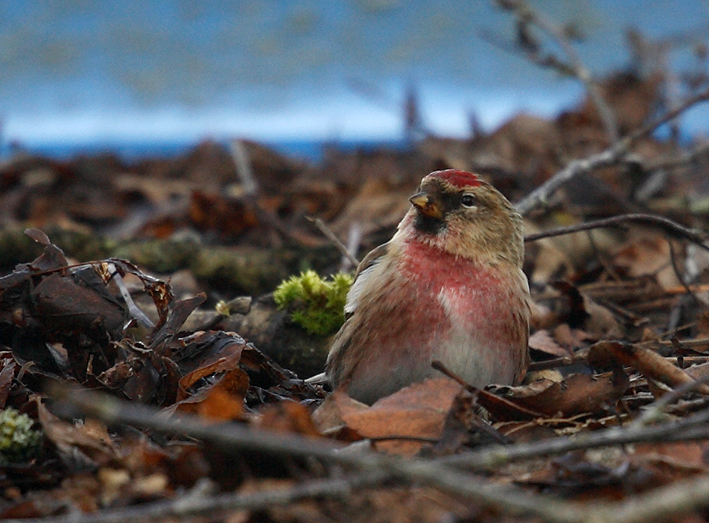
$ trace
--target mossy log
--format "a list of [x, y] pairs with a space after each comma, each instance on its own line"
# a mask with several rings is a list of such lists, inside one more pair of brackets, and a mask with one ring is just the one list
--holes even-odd
[[[63, 250], [66, 255], [80, 262], [99, 260], [112, 257], [126, 259], [143, 270], [167, 276], [178, 270], [189, 269], [202, 284], [228, 298], [239, 295], [257, 296], [273, 291], [281, 281], [309, 267], [321, 272], [327, 271], [338, 263], [340, 256], [335, 247], [327, 246], [312, 248], [299, 245], [289, 245], [273, 249], [244, 246], [219, 246], [203, 244], [193, 239], [156, 239], [118, 240], [88, 232], [70, 231], [55, 226], [44, 228], [51, 241]], [[17, 264], [29, 262], [41, 254], [42, 247], [24, 234], [22, 228], [10, 228], [0, 231], [0, 274], [10, 273]]]

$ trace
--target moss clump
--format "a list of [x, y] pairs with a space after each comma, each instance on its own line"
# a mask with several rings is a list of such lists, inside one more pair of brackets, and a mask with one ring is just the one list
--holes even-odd
[[313, 271], [309, 270], [281, 283], [274, 293], [274, 299], [280, 309], [288, 309], [292, 321], [302, 327], [310, 334], [321, 336], [326, 336], [336, 331], [344, 321], [344, 307], [347, 293], [352, 284], [353, 279], [350, 275], [343, 273], [338, 273], [329, 280], [324, 280]]
[[38, 453], [42, 440], [42, 432], [38, 430], [33, 429], [34, 420], [27, 415], [19, 413], [16, 409], [9, 408], [0, 411], [0, 466], [6, 465], [10, 463], [21, 463], [30, 459]]

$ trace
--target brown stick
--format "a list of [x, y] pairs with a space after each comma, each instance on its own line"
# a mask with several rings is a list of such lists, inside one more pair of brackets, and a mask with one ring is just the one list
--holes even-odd
[[569, 63], [556, 59], [552, 56], [540, 57], [536, 46], [526, 46], [526, 57], [541, 66], [557, 68], [561, 73], [569, 73], [579, 80], [584, 86], [600, 117], [611, 144], [615, 144], [619, 138], [618, 129], [615, 114], [604, 98], [598, 85], [576, 51], [562, 28], [541, 15], [527, 2], [523, 0], [496, 0], [496, 4], [502, 8], [512, 12], [522, 26], [529, 24], [535, 25], [552, 38], [561, 48], [569, 59]]
[[569, 180], [580, 174], [592, 171], [599, 168], [618, 164], [624, 159], [632, 147], [637, 141], [646, 136], [662, 125], [673, 119], [695, 105], [702, 102], [709, 100], [709, 87], [689, 98], [674, 109], [650, 121], [616, 143], [611, 147], [600, 153], [592, 155], [582, 159], [572, 161], [568, 165], [530, 193], [515, 205], [518, 212], [523, 215], [527, 214], [539, 204], [547, 201], [550, 195]]
[[556, 228], [525, 236], [524, 241], [529, 242], [536, 241], [543, 238], [551, 237], [604, 227], [612, 226], [627, 222], [636, 222], [645, 223], [657, 226], [667, 231], [691, 241], [708, 251], [709, 247], [703, 243], [707, 240], [707, 235], [705, 232], [688, 228], [670, 219], [660, 216], [645, 214], [626, 214], [613, 217], [585, 222], [569, 226]]

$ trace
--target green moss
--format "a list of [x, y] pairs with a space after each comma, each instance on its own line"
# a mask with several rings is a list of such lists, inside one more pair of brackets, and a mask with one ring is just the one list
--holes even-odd
[[315, 271], [310, 270], [281, 283], [274, 293], [274, 299], [280, 309], [288, 309], [291, 320], [302, 327], [310, 334], [325, 336], [335, 332], [344, 323], [344, 307], [347, 293], [352, 283], [352, 277], [344, 273], [338, 273], [329, 280], [323, 280]]
[[0, 412], [0, 466], [12, 463], [20, 463], [26, 461], [37, 454], [42, 442], [42, 432], [38, 430], [33, 429], [34, 420], [25, 414], [21, 414], [16, 410], [12, 408], [6, 408]]

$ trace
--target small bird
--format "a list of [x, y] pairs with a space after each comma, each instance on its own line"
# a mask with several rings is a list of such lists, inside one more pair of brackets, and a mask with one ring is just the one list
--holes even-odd
[[327, 358], [326, 376], [335, 389], [341, 388], [356, 400], [369, 404], [404, 387], [437, 374], [430, 364], [436, 360], [474, 386], [481, 387], [491, 383], [516, 384], [524, 377], [528, 363], [529, 309], [529, 288], [527, 279], [521, 269], [524, 255], [522, 219], [507, 199], [491, 185], [469, 172], [451, 169], [433, 172], [422, 179], [419, 192], [409, 199], [412, 205], [390, 241], [372, 250], [359, 265], [345, 305], [347, 319], [335, 337]]

